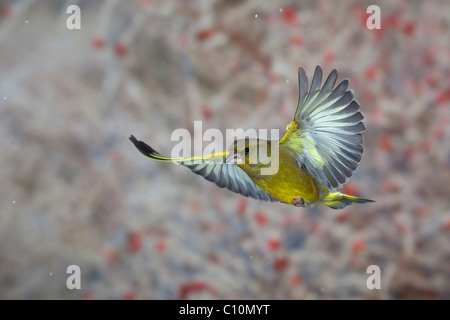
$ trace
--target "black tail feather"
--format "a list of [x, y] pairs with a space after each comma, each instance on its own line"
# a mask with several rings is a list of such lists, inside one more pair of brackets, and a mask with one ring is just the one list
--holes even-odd
[[152, 157], [155, 155], [161, 155], [151, 147], [142, 141], [137, 140], [132, 134], [129, 138], [129, 139], [141, 153], [145, 155], [145, 156]]

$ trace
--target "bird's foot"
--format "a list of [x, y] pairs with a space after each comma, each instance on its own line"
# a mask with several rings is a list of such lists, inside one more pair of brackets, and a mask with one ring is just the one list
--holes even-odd
[[295, 198], [292, 200], [292, 204], [297, 207], [302, 207], [300, 206], [304, 205], [305, 202], [304, 202], [303, 198]]

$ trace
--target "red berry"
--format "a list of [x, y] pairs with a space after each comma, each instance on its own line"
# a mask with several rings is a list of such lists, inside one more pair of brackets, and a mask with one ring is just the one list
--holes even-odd
[[374, 35], [376, 40], [380, 40], [384, 37], [385, 33], [385, 29], [381, 28], [379, 29], [377, 29], [371, 30]]
[[301, 284], [302, 280], [301, 276], [299, 274], [295, 274], [291, 276], [289, 280], [291, 286], [293, 287], [297, 286]]
[[84, 290], [81, 294], [81, 299], [84, 300], [89, 300], [93, 299], [94, 295], [92, 291], [90, 290]]
[[7, 5], [5, 5], [1, 8], [0, 12], [0, 16], [5, 19], [10, 17], [11, 13], [11, 7]]
[[416, 26], [415, 22], [413, 21], [408, 21], [403, 25], [402, 30], [407, 36], [413, 36], [415, 32]]
[[198, 212], [201, 208], [201, 204], [200, 201], [196, 200], [190, 200], [192, 201], [188, 201], [190, 202], [188, 203], [191, 208], [194, 212]]
[[119, 256], [119, 252], [117, 250], [113, 249], [110, 250], [105, 253], [105, 254], [108, 261], [115, 261], [117, 260]]
[[268, 80], [270, 84], [273, 84], [279, 81], [279, 79], [277, 75], [273, 73], [269, 73], [268, 76]]
[[296, 25], [297, 23], [297, 16], [296, 12], [293, 8], [289, 7], [285, 7], [287, 8], [283, 8], [282, 16], [286, 23], [293, 25]]
[[206, 286], [204, 282], [197, 280], [195, 280], [188, 283], [181, 285], [179, 291], [180, 298], [183, 299], [187, 298], [190, 293], [200, 292], [206, 288]]
[[266, 214], [262, 212], [257, 212], [259, 213], [256, 213], [255, 217], [258, 224], [262, 226], [266, 225], [268, 223], [268, 219]]
[[144, 235], [143, 234], [142, 232], [136, 231], [134, 233], [133, 231], [129, 237], [128, 246], [130, 251], [135, 252], [139, 251], [142, 248]]
[[366, 70], [366, 78], [369, 80], [373, 80], [377, 74], [378, 72], [378, 71], [376, 67], [377, 66], [369, 66]]
[[206, 106], [202, 106], [201, 109], [201, 113], [203, 118], [206, 119], [210, 119], [212, 117], [213, 113], [210, 107]]
[[124, 44], [120, 42], [117, 42], [115, 46], [115, 50], [116, 54], [120, 57], [124, 57], [127, 53], [128, 51], [128, 47]]
[[158, 239], [155, 243], [154, 247], [157, 252], [161, 253], [165, 252], [166, 248], [166, 243], [164, 239]]
[[434, 100], [437, 105], [441, 105], [445, 103], [450, 100], [450, 89], [446, 90], [443, 90], [438, 92], [436, 95]]
[[312, 220], [311, 227], [311, 232], [315, 234], [316, 234], [320, 233], [322, 229], [319, 222], [315, 220], [313, 222]]
[[444, 229], [446, 230], [450, 230], [450, 217], [448, 218], [444, 221]]
[[387, 179], [385, 179], [381, 181], [380, 186], [381, 184], [381, 189], [386, 192], [390, 193], [394, 193], [398, 192], [398, 188], [396, 184], [394, 184], [391, 180]]
[[338, 222], [343, 223], [347, 222], [349, 217], [348, 212], [344, 211], [344, 212], [339, 213], [336, 218]]
[[195, 291], [194, 292], [203, 290], [204, 288], [205, 290], [205, 283], [201, 281], [193, 281], [190, 283], [190, 287], [191, 291]]
[[364, 241], [360, 239], [355, 239], [352, 244], [352, 248], [353, 252], [357, 253], [362, 251], [364, 249], [365, 245]]
[[363, 92], [363, 98], [365, 101], [369, 101], [370, 102], [374, 100], [375, 99], [375, 95], [372, 90], [367, 90]]
[[428, 86], [433, 88], [437, 86], [438, 84], [438, 80], [437, 76], [433, 74], [430, 74], [426, 76], [425, 81]]
[[383, 21], [382, 26], [387, 28], [388, 27], [397, 28], [399, 24], [399, 21], [398, 16], [394, 15], [396, 14], [390, 14], [392, 15], [387, 15]]
[[335, 60], [336, 56], [335, 52], [331, 50], [327, 50], [324, 55], [324, 59], [327, 64], [330, 64]]
[[386, 134], [382, 137], [381, 137], [378, 143], [378, 147], [382, 150], [388, 152], [392, 150], [393, 144], [391, 135], [387, 134]]
[[377, 106], [372, 109], [372, 116], [375, 118], [382, 118], [384, 114], [384, 110], [381, 106]]
[[202, 41], [209, 39], [214, 33], [214, 29], [210, 28], [205, 28], [200, 30], [199, 30], [196, 35], [197, 40]]
[[94, 37], [91, 42], [92, 47], [97, 50], [101, 49], [103, 48], [105, 44], [103, 38], [99, 37]]
[[138, 3], [137, 3], [139, 7], [144, 8], [151, 4], [152, 0], [138, 0]]
[[293, 36], [291, 39], [291, 44], [294, 46], [302, 46], [303, 42], [303, 38], [300, 36]]
[[357, 192], [357, 188], [356, 187], [353, 183], [349, 182], [345, 184], [342, 189], [342, 192], [345, 194], [353, 196], [356, 196]]
[[428, 213], [428, 211], [427, 207], [423, 206], [416, 208], [415, 213], [417, 216], [421, 218], [426, 216]]
[[282, 216], [282, 220], [284, 225], [287, 226], [291, 225], [294, 221], [293, 217], [291, 216], [293, 215], [287, 214], [287, 213]]
[[134, 293], [130, 291], [127, 291], [123, 294], [122, 299], [125, 300], [133, 300], [135, 299], [135, 295]]
[[267, 240], [267, 247], [271, 250], [276, 250], [280, 248], [281, 246], [281, 241], [277, 238], [271, 238]]
[[98, 249], [100, 254], [105, 257], [108, 261], [116, 261], [119, 256], [119, 254], [117, 250], [106, 245], [101, 245]]
[[353, 4], [352, 9], [353, 13], [363, 26], [366, 27], [366, 23], [368, 16], [365, 10], [361, 4], [357, 3], [355, 4]]
[[276, 270], [280, 271], [284, 269], [288, 266], [288, 262], [287, 258], [283, 257], [278, 257], [280, 258], [276, 258], [273, 263], [273, 268]]
[[209, 286], [209, 290], [213, 295], [217, 295], [219, 291], [219, 289], [215, 286], [211, 285]]
[[209, 261], [213, 263], [218, 263], [219, 261], [220, 260], [218, 255], [214, 252], [209, 252], [207, 256]]
[[247, 208], [248, 203], [246, 198], [240, 198], [237, 204], [237, 206], [236, 210], [238, 214], [244, 214]]

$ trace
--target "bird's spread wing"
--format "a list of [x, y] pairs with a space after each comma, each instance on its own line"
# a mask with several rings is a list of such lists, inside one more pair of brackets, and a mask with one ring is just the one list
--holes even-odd
[[202, 176], [206, 179], [214, 183], [221, 188], [226, 188], [236, 193], [242, 194], [247, 197], [251, 197], [259, 200], [270, 201], [278, 201], [278, 200], [262, 189], [252, 181], [242, 169], [233, 164], [208, 162], [195, 163], [183, 162], [182, 164], [189, 168], [193, 172]]
[[299, 91], [298, 102], [293, 121], [287, 127], [288, 131], [280, 143], [290, 147], [298, 156], [298, 162], [306, 171], [331, 191], [342, 186], [353, 174], [362, 158], [363, 148], [362, 144], [363, 138], [361, 134], [365, 129], [359, 103], [353, 99], [353, 90], [347, 90], [349, 82], [346, 78], [333, 90], [338, 74], [336, 70], [332, 71], [322, 87], [322, 68], [317, 65], [312, 81], [311, 86], [308, 92], [308, 79], [302, 66], [298, 69], [299, 85]]
[[[156, 151], [144, 142], [137, 140], [134, 136], [130, 136], [130, 140], [141, 153], [155, 160], [164, 161], [178, 161], [183, 165], [187, 167], [193, 172], [200, 175], [206, 179], [214, 183], [221, 188], [226, 188], [236, 193], [237, 193], [260, 200], [269, 201], [279, 201], [253, 182], [244, 171], [234, 164], [220, 163], [202, 160], [196, 160], [196, 157], [189, 158], [175, 159], [163, 156]], [[201, 157], [204, 159], [213, 158], [213, 156], [209, 157]]]

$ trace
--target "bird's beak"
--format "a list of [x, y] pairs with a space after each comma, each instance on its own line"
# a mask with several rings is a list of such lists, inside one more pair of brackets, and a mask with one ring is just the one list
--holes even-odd
[[241, 159], [240, 155], [233, 152], [229, 152], [226, 157], [226, 163], [231, 164], [233, 164], [242, 163], [242, 159]]
[[226, 161], [224, 162], [229, 163], [234, 163], [236, 158], [236, 154], [233, 152], [229, 152], [226, 157]]

